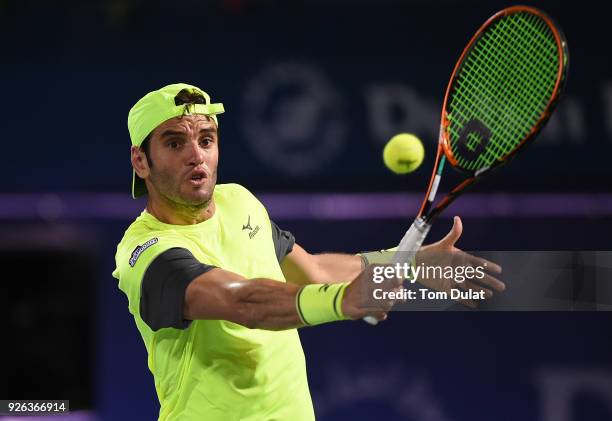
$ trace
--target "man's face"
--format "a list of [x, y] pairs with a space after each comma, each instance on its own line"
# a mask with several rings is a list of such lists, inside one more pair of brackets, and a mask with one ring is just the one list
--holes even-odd
[[169, 201], [177, 205], [202, 207], [208, 204], [212, 197], [217, 177], [218, 153], [218, 134], [216, 125], [212, 119], [203, 115], [188, 115], [168, 120], [156, 128], [150, 136], [150, 160], [153, 164], [143, 175], [146, 180], [150, 200], [160, 200]]

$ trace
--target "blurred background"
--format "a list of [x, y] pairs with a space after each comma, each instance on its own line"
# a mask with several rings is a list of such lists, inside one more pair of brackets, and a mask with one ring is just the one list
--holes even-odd
[[[1, 363], [1, 399], [68, 399], [79, 417], [104, 420], [156, 419], [159, 407], [143, 344], [127, 308], [127, 301], [111, 276], [116, 246], [126, 228], [146, 204], [130, 197], [131, 169], [126, 121], [129, 108], [147, 92], [176, 81], [196, 84], [227, 108], [220, 118], [221, 150], [219, 182], [237, 182], [254, 191], [267, 206], [273, 219], [310, 252], [334, 251], [355, 252], [395, 246], [416, 213], [433, 164], [442, 99], [451, 70], [467, 41], [488, 16], [511, 3], [498, 1], [226, 0], [159, 2], [138, 0], [88, 1], [0, 0], [0, 53], [2, 144], [0, 172], [0, 261], [4, 270], [0, 305], [6, 321]], [[301, 330], [316, 411], [319, 420], [570, 421], [612, 420], [612, 315], [608, 312], [444, 312], [399, 312], [375, 329], [361, 323], [343, 323]], [[547, 11], [565, 31], [572, 57], [566, 95], [545, 130], [524, 155], [480, 184], [450, 208], [431, 230], [430, 241], [445, 235], [453, 213], [463, 217], [465, 232], [458, 246], [468, 250], [609, 250], [612, 231], [612, 75], [610, 7], [602, 2], [526, 2]], [[392, 175], [382, 164], [382, 147], [393, 134], [412, 131], [424, 140], [427, 159], [417, 172], [403, 177]]]

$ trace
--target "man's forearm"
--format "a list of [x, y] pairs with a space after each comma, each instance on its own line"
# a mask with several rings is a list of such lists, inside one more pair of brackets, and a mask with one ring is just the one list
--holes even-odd
[[280, 330], [294, 328], [303, 325], [297, 312], [296, 305], [296, 295], [300, 289], [297, 285], [266, 279], [250, 279], [239, 278], [231, 280], [221, 278], [217, 279], [209, 277], [206, 279], [195, 279], [187, 288], [183, 314], [185, 318], [189, 320], [209, 319], [226, 320], [251, 328], [274, 330]]
[[345, 315], [342, 309], [344, 292], [349, 283], [323, 286], [319, 285], [301, 286], [291, 283], [262, 278], [247, 279], [238, 274], [218, 268], [214, 268], [195, 278], [187, 287], [183, 304], [183, 318], [189, 320], [227, 320], [251, 328], [271, 330], [281, 330], [294, 328], [306, 325], [315, 325], [350, 318], [356, 304], [348, 305], [349, 314]]
[[313, 283], [333, 283], [346, 282], [351, 280], [358, 276], [363, 269], [363, 262], [361, 257], [357, 255], [334, 253], [325, 253], [321, 254], [315, 255], [320, 275], [320, 277], [313, 279]]
[[287, 282], [300, 285], [349, 282], [358, 276], [362, 269], [362, 260], [360, 256], [336, 253], [310, 254], [297, 244], [295, 244], [291, 253], [284, 258], [281, 263], [281, 268]]

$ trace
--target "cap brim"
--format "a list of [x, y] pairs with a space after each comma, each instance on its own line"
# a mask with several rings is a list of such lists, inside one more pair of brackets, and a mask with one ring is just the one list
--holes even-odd
[[132, 197], [135, 199], [139, 197], [147, 194], [147, 189], [144, 180], [137, 176], [137, 175], [133, 169], [132, 195]]

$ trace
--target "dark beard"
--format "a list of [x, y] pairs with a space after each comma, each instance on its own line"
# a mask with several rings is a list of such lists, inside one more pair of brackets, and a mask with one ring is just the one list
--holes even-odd
[[173, 189], [165, 182], [171, 178], [162, 174], [161, 177], [155, 171], [151, 170], [151, 180], [154, 184], [163, 188], [164, 189], [157, 189], [164, 201], [177, 211], [181, 213], [192, 214], [208, 207], [213, 197], [214, 189], [216, 185], [217, 177], [217, 173], [216, 169], [212, 175], [211, 173], [211, 182], [212, 188], [209, 196], [205, 198], [203, 202], [193, 203], [184, 200], [178, 195], [179, 188], [176, 195], [171, 195], [165, 194], [165, 192]]

